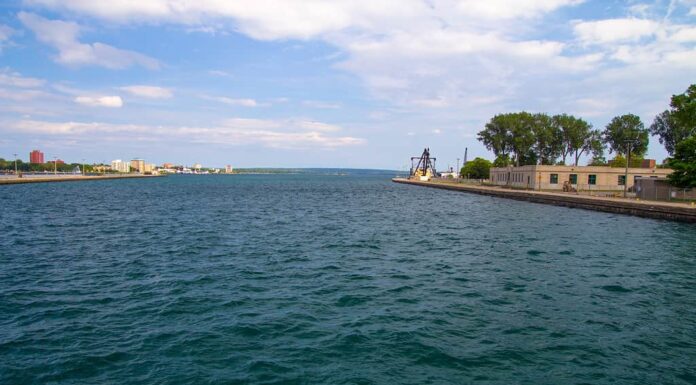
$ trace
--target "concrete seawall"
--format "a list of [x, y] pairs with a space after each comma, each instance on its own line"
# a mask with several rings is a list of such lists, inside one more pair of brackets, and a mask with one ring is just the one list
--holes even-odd
[[473, 193], [518, 200], [599, 211], [657, 219], [661, 219], [692, 223], [696, 223], [696, 207], [692, 207], [686, 204], [679, 203], [629, 200], [621, 198], [608, 198], [536, 191], [504, 189], [499, 187], [476, 186], [443, 182], [425, 182], [399, 178], [393, 178], [392, 182], [435, 188]]
[[136, 175], [96, 176], [52, 176], [29, 176], [21, 178], [0, 178], [0, 185], [22, 184], [31, 183], [63, 182], [91, 181], [98, 180], [127, 179], [132, 178], [149, 178], [158, 177], [160, 176], [144, 175]]

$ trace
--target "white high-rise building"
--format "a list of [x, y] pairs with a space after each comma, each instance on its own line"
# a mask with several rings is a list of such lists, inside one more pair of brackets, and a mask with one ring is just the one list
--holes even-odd
[[116, 159], [118, 160], [113, 160], [111, 163], [111, 169], [117, 172], [126, 173], [130, 172], [130, 165], [128, 162], [124, 162], [120, 159]]

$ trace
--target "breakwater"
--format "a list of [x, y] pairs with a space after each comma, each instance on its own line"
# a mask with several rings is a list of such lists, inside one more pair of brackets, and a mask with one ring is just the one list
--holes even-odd
[[399, 183], [480, 194], [524, 201], [576, 208], [637, 216], [642, 217], [696, 223], [696, 208], [690, 207], [684, 204], [667, 202], [637, 201], [620, 198], [615, 198], [588, 196], [526, 190], [517, 190], [488, 186], [476, 186], [444, 182], [427, 182], [411, 180], [403, 178], [393, 178], [394, 182]]
[[73, 176], [58, 175], [58, 176], [49, 175], [47, 176], [27, 176], [20, 178], [12, 177], [4, 178], [0, 178], [0, 185], [34, 183], [57, 182], [71, 182], [82, 181], [105, 180], [135, 178], [148, 178], [157, 177], [159, 176], [147, 175], [116, 175], [112, 176], [108, 175], [88, 176], [77, 175]]

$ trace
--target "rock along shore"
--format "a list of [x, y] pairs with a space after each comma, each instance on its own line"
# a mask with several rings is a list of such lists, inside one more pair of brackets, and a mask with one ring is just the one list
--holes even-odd
[[158, 177], [160, 176], [146, 175], [120, 175], [110, 176], [106, 175], [94, 176], [81, 176], [83, 175], [69, 176], [57, 175], [37, 176], [31, 175], [33, 176], [27, 176], [20, 178], [14, 177], [0, 178], [0, 185], [35, 183], [58, 182], [68, 182], [83, 181], [104, 180], [119, 179], [134, 178], [149, 178]]

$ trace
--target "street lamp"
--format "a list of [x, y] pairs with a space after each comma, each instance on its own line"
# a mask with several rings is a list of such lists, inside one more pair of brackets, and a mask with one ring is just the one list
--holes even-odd
[[16, 154], [13, 154], [15, 158], [15, 175], [19, 174], [18, 173], [17, 160], [17, 155], [19, 154], [14, 153]]
[[57, 158], [56, 156], [52, 157], [54, 158], [54, 175], [57, 175]]
[[82, 160], [82, 172], [83, 176], [86, 176], [85, 161], [84, 157]]
[[461, 171], [459, 166], [460, 158], [457, 158], [457, 170], [456, 168], [457, 174], [457, 178], [459, 178], [460, 177], [460, 173]]

